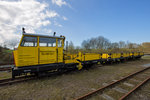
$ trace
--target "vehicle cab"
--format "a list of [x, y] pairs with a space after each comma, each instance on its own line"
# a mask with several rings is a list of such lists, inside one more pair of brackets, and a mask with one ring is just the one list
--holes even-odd
[[34, 34], [24, 33], [22, 36], [20, 43], [17, 50], [14, 51], [14, 55], [15, 65], [17, 67], [29, 66], [36, 65], [46, 64], [59, 63], [63, 63], [63, 52], [65, 37], [63, 36], [58, 37], [56, 36], [52, 36], [44, 35]]

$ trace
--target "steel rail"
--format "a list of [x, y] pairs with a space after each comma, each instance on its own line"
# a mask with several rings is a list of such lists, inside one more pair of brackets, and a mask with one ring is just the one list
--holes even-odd
[[130, 91], [119, 99], [120, 100], [124, 100], [130, 95], [134, 92], [136, 91], [134, 90], [136, 90], [142, 86], [143, 85], [150, 80], [150, 77], [149, 77], [143, 81]]
[[0, 80], [0, 86], [2, 86], [11, 84], [25, 81], [30, 80], [36, 78], [34, 75], [30, 75], [30, 76], [19, 77], [14, 79], [11, 78], [5, 79]]
[[0, 63], [0, 66], [7, 65], [14, 65], [14, 63]]
[[131, 77], [146, 70], [150, 69], [150, 67], [146, 67], [148, 68], [145, 68], [139, 71], [137, 71], [133, 73], [132, 73], [125, 77], [121, 79], [111, 83], [110, 84], [105, 86], [93, 91], [86, 94], [74, 100], [83, 100], [99, 92], [101, 92], [105, 90], [107, 88], [109, 88], [125, 80], [126, 79]]
[[7, 78], [9, 79], [4, 79], [0, 80], [0, 83], [13, 80], [12, 78]]
[[13, 68], [9, 67], [2, 67], [1, 69], [0, 67], [0, 71], [9, 71]]
[[[11, 78], [5, 79], [0, 80], [0, 86], [8, 85], [11, 84], [25, 81], [30, 80], [31, 80], [44, 77], [49, 77], [50, 76], [59, 74], [61, 72], [53, 72], [51, 73], [47, 73], [47, 75], [37, 77], [36, 75], [31, 75], [19, 77], [14, 78], [16, 79]], [[67, 72], [67, 71], [66, 70], [66, 72]], [[63, 73], [62, 72], [62, 74], [63, 74]]]
[[0, 83], [0, 86], [9, 85], [16, 83], [18, 83], [26, 81], [36, 79], [32, 77], [33, 78], [28, 78], [17, 80], [12, 80], [8, 82]]

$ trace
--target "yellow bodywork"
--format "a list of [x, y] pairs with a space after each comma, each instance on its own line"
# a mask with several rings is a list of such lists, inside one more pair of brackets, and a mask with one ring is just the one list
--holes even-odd
[[115, 58], [113, 59], [120, 58], [121, 57], [121, 53], [112, 53], [111, 56], [111, 58]]
[[144, 52], [140, 52], [140, 56], [143, 56], [144, 54]]
[[123, 53], [123, 57], [125, 57], [125, 58], [130, 56], [130, 53]]
[[130, 57], [131, 56], [135, 55], [133, 53], [129, 53]]
[[87, 61], [100, 60], [102, 56], [100, 55], [102, 54], [88, 53], [84, 53], [84, 54], [80, 52], [77, 54], [68, 54], [64, 55], [64, 61], [66, 64], [69, 63], [76, 63], [80, 64], [77, 66], [79, 70], [82, 69], [83, 65], [82, 67], [81, 62]]
[[[39, 46], [39, 40], [40, 36], [32, 36], [32, 35], [29, 37], [36, 37], [37, 39], [37, 46], [31, 47], [33, 46], [29, 47], [31, 46], [21, 46], [21, 41], [18, 47], [18, 49], [13, 51], [14, 55], [14, 58], [16, 67], [27, 66], [36, 65], [43, 64], [58, 63], [63, 63], [63, 51], [64, 43], [64, 39], [61, 38], [59, 39], [62, 39], [63, 43], [62, 41], [62, 46], [60, 47], [58, 47], [57, 42], [57, 40], [60, 38], [56, 38], [56, 46], [54, 47]], [[27, 36], [29, 35], [23, 35], [21, 40], [22, 42], [23, 37]]]
[[36, 47], [18, 47], [18, 50], [15, 50], [14, 53], [15, 63], [16, 67], [20, 66], [24, 66], [37, 65], [38, 63], [38, 58], [37, 53], [38, 55], [38, 49], [37, 51]]
[[119, 58], [121, 57], [121, 53], [113, 53], [109, 54], [105, 53], [103, 54], [102, 55], [102, 59], [106, 59], [110, 58], [114, 59]]
[[102, 54], [102, 59], [107, 59], [112, 56], [108, 55], [110, 54], [105, 53]]
[[[23, 34], [22, 38], [18, 47], [18, 49], [13, 51], [14, 53], [14, 58], [16, 67], [28, 66], [37, 65], [45, 64], [62, 63], [67, 64], [72, 63], [76, 63], [79, 65], [77, 66], [79, 70], [82, 69], [82, 62], [88, 61], [92, 61], [97, 60], [99, 63], [99, 60], [104, 59], [117, 59], [121, 57], [139, 56], [141, 56], [145, 54], [141, 52], [127, 53], [110, 53], [112, 54], [105, 53], [101, 54], [91, 53], [83, 53], [79, 52], [78, 54], [64, 54], [64, 45], [65, 37], [50, 37], [38, 36], [33, 35]], [[22, 42], [25, 37], [28, 37], [33, 38], [37, 41], [34, 41], [34, 46], [22, 46]], [[47, 45], [45, 46], [40, 46], [40, 43], [44, 43], [39, 41], [43, 39], [42, 38], [46, 39], [51, 39], [55, 42], [55, 46], [49, 46], [49, 43], [45, 40], [43, 40], [44, 42], [45, 41]], [[62, 44], [61, 45], [61, 46], [58, 45]], [[31, 41], [33, 40], [32, 38]], [[51, 40], [47, 40], [49, 41]], [[25, 40], [24, 42], [26, 42]]]
[[138, 52], [133, 52], [135, 53], [132, 55], [137, 56], [140, 54]]
[[65, 54], [64, 57], [64, 63], [73, 63], [77, 62], [76, 59], [78, 58], [79, 60], [79, 58], [78, 54]]
[[82, 54], [82, 61], [88, 61], [101, 59], [101, 54], [89, 53], [84, 53], [86, 54]]
[[76, 63], [79, 61], [77, 60], [82, 61], [86, 61], [97, 60], [101, 59], [102, 55], [101, 57], [101, 54], [89, 53], [84, 53], [84, 54], [80, 52], [77, 54], [70, 54], [64, 55], [64, 59], [65, 63]]

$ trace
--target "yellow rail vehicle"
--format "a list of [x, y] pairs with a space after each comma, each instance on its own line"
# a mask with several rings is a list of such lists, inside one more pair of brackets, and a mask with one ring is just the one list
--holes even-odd
[[24, 74], [31, 73], [37, 74], [54, 70], [61, 70], [76, 69], [76, 68], [80, 70], [84, 66], [88, 65], [104, 63], [114, 61], [119, 61], [122, 59], [136, 57], [134, 58], [139, 58], [144, 54], [140, 52], [138, 53], [108, 53], [99, 54], [93, 53], [83, 53], [79, 52], [78, 54], [64, 54], [64, 45], [65, 37], [63, 36], [58, 37], [56, 36], [49, 36], [45, 35], [33, 34], [24, 33], [22, 36], [20, 43], [17, 49], [18, 50], [14, 50], [14, 57], [15, 65], [13, 69], [12, 67], [12, 77], [18, 76]]
[[14, 52], [15, 67], [12, 70], [12, 77], [18, 76], [22, 74], [30, 73], [34, 73], [36, 74], [48, 71], [55, 70], [67, 69], [78, 68], [79, 70], [82, 69], [84, 63], [85, 64], [86, 64], [90, 62], [91, 64], [100, 62], [101, 56], [100, 54], [82, 54], [80, 51], [79, 54], [66, 54], [66, 55], [62, 52], [64, 52], [64, 45], [65, 37], [63, 36], [58, 37], [56, 36], [49, 36], [36, 34], [32, 34], [24, 33], [18, 47]]
[[36, 73], [53, 70], [53, 69], [60, 68], [62, 65], [63, 67], [64, 59], [63, 50], [65, 37], [61, 36], [61, 37], [41, 35], [34, 34], [30, 34], [24, 33], [21, 40], [17, 50], [14, 51], [15, 68], [12, 71], [12, 75], [13, 77], [26, 73]]
[[63, 63], [63, 50], [64, 42], [65, 37], [55, 37], [45, 36], [33, 34], [23, 34], [23, 36], [17, 50], [14, 51], [14, 55], [16, 66], [17, 67], [25, 66], [36, 65], [42, 64], [55, 63]]

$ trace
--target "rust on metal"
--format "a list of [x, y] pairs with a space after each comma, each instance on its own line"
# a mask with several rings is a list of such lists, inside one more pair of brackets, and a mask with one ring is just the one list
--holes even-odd
[[133, 72], [135, 73], [130, 74], [127, 76], [121, 79], [111, 83], [110, 84], [100, 88], [94, 91], [88, 93], [74, 100], [83, 100], [97, 93], [97, 92], [101, 92], [105, 89], [109, 87], [111, 87], [116, 84], [121, 82], [122, 81], [123, 81], [128, 78], [133, 76], [134, 75], [135, 75], [146, 70], [150, 68], [150, 67], [146, 67], [148, 68], [145, 68], [139, 71]]
[[5, 65], [14, 65], [14, 63], [0, 63], [0, 66]]
[[138, 85], [133, 89], [123, 96], [118, 100], [124, 100], [125, 99], [130, 95], [136, 90], [148, 81], [150, 80], [150, 77], [149, 77], [146, 79]]
[[29, 80], [31, 80], [37, 78], [33, 75], [28, 75], [30, 76], [17, 77], [19, 78], [11, 79], [13, 78], [4, 79], [0, 80], [0, 86], [9, 85], [10, 84], [22, 82]]
[[0, 71], [9, 71], [13, 68], [9, 67], [2, 67], [4, 68], [0, 68]]

